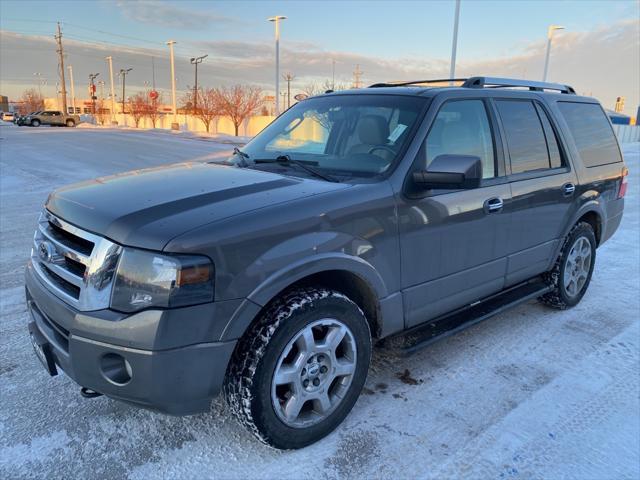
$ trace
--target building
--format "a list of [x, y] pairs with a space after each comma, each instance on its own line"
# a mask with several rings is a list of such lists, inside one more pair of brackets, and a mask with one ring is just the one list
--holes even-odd
[[0, 95], [0, 111], [5, 112], [9, 111], [9, 104], [8, 97], [6, 96]]

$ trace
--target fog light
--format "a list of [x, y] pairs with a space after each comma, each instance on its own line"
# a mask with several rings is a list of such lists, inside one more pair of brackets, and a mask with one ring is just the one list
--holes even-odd
[[128, 361], [120, 355], [112, 353], [107, 353], [101, 359], [101, 371], [104, 377], [111, 382], [117, 385], [123, 385], [129, 382], [132, 377], [132, 368]]

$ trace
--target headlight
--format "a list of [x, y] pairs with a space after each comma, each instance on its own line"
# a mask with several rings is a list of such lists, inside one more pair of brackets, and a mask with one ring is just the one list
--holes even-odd
[[111, 308], [128, 313], [151, 307], [167, 308], [191, 305], [213, 301], [213, 291], [214, 270], [213, 265], [207, 257], [179, 255], [165, 255], [136, 249], [124, 248], [119, 261], [111, 299]]

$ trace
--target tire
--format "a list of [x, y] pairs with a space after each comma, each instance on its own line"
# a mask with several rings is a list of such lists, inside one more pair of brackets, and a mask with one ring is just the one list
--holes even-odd
[[[273, 301], [240, 341], [230, 363], [223, 388], [225, 398], [236, 419], [262, 442], [277, 449], [296, 449], [312, 444], [332, 432], [346, 417], [358, 398], [367, 376], [371, 353], [371, 335], [365, 315], [355, 303], [339, 292], [317, 288], [305, 288], [290, 291]], [[325, 345], [339, 338], [333, 351]], [[349, 369], [353, 373], [341, 375]]]
[[66, 123], [66, 127], [75, 127], [75, 122], [72, 120], [67, 120]]
[[[572, 229], [567, 236], [559, 256], [552, 270], [544, 274], [544, 279], [554, 289], [538, 298], [543, 303], [556, 309], [565, 309], [575, 306], [583, 297], [590, 283], [596, 260], [596, 240], [592, 226], [585, 222], [579, 222]], [[588, 258], [588, 266], [584, 266]]]
[[34, 127], [39, 127], [41, 123], [40, 122], [39, 120], [32, 120], [31, 122], [31, 126]]

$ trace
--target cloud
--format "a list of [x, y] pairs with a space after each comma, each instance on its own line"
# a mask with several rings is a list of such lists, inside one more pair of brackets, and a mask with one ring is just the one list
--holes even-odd
[[231, 18], [211, 13], [186, 9], [165, 2], [150, 0], [119, 0], [117, 4], [124, 16], [131, 20], [156, 26], [189, 30], [202, 30], [208, 28], [214, 23], [230, 23], [236, 21]]
[[[640, 47], [637, 40], [640, 34], [640, 27], [636, 21], [622, 21], [586, 32], [564, 32], [555, 36], [550, 63], [549, 80], [573, 85], [579, 93], [597, 97], [606, 107], [612, 107], [618, 95], [626, 96], [627, 113], [634, 115], [639, 102]], [[291, 71], [296, 77], [292, 85], [295, 92], [311, 82], [322, 83], [332, 76], [332, 59], [336, 60], [336, 82], [350, 84], [356, 64], [364, 73], [364, 85], [386, 80], [443, 78], [448, 76], [449, 63], [447, 58], [404, 57], [388, 58], [342, 51], [329, 51], [313, 43], [285, 41], [281, 45], [281, 71]], [[266, 42], [214, 41], [182, 42], [177, 45], [176, 68], [179, 89], [184, 90], [193, 83], [193, 68], [184, 52], [197, 51], [210, 56], [199, 67], [199, 83], [204, 86], [230, 85], [236, 83], [249, 83], [257, 85], [268, 91], [272, 89], [274, 70], [274, 46], [269, 38]], [[65, 46], [68, 55], [67, 63], [73, 65], [76, 82], [85, 84], [89, 72], [102, 72], [101, 78], [107, 79], [105, 55], [113, 55], [115, 69], [134, 67], [127, 80], [127, 90], [142, 89], [152, 78], [151, 57], [155, 57], [155, 75], [158, 88], [167, 92], [170, 86], [168, 49], [164, 46], [154, 49], [91, 44], [66, 39]], [[28, 86], [33, 86], [33, 65], [48, 76], [50, 87], [55, 85], [57, 63], [53, 41], [49, 38], [20, 35], [6, 31], [0, 33], [0, 82], [2, 89], [15, 96]], [[488, 75], [534, 79], [541, 79], [546, 41], [532, 43], [523, 47], [511, 46], [515, 54], [479, 61], [464, 56], [464, 46], [460, 45], [456, 76]]]

